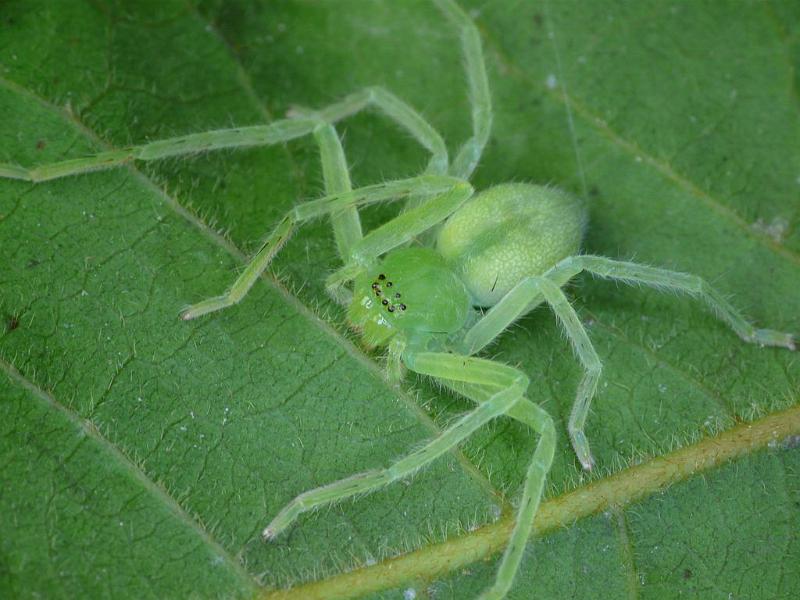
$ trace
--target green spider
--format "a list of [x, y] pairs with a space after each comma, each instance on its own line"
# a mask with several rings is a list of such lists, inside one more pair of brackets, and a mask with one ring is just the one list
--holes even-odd
[[[204, 132], [33, 168], [0, 164], [0, 176], [36, 182], [117, 166], [132, 160], [151, 160], [218, 149], [274, 144], [313, 134], [319, 145], [327, 196], [296, 207], [283, 218], [226, 294], [187, 307], [180, 316], [187, 320], [231, 306], [243, 298], [299, 224], [323, 216], [330, 217], [343, 266], [327, 279], [327, 288], [337, 300], [348, 306], [348, 319], [371, 347], [388, 347], [387, 373], [398, 382], [406, 369], [436, 379], [479, 405], [431, 441], [385, 469], [369, 471], [302, 493], [283, 508], [262, 533], [271, 541], [306, 511], [380, 488], [410, 475], [452, 449], [488, 421], [503, 415], [517, 419], [539, 435], [539, 441], [528, 468], [514, 527], [492, 587], [481, 598], [503, 598], [510, 589], [519, 566], [554, 455], [556, 435], [552, 417], [525, 397], [530, 379], [514, 367], [474, 356], [519, 318], [543, 303], [548, 303], [563, 326], [584, 371], [568, 423], [568, 433], [579, 462], [588, 471], [594, 464], [583, 429], [602, 366], [584, 327], [561, 288], [582, 270], [606, 278], [686, 293], [704, 300], [744, 341], [794, 350], [792, 335], [754, 327], [714, 289], [697, 276], [579, 253], [587, 218], [583, 203], [561, 190], [527, 184], [501, 184], [476, 195], [468, 180], [479, 160], [490, 133], [492, 115], [490, 94], [479, 33], [470, 18], [451, 0], [433, 0], [449, 21], [460, 30], [472, 107], [473, 133], [451, 163], [443, 139], [413, 108], [383, 88], [368, 88], [319, 111], [298, 110], [291, 118], [267, 125]], [[332, 124], [372, 105], [411, 133], [432, 155], [425, 172], [420, 176], [353, 189], [340, 140]], [[406, 198], [405, 212], [363, 236], [357, 207]], [[408, 245], [421, 239], [432, 240], [428, 245]]]

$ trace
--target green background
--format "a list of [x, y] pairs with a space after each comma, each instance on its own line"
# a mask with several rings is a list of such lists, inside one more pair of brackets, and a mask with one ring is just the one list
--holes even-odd
[[[412, 378], [400, 392], [382, 381], [379, 356], [367, 356], [344, 328], [341, 312], [325, 296], [320, 282], [338, 264], [328, 224], [315, 222], [294, 239], [275, 263], [274, 272], [236, 308], [186, 324], [176, 318], [181, 307], [224, 290], [247, 254], [288, 208], [322, 192], [315, 144], [304, 139], [281, 147], [219, 153], [38, 184], [0, 181], [0, 368], [0, 487], [0, 592], [5, 596], [231, 597], [326, 577], [469, 531], [509, 510], [536, 439], [517, 423], [501, 419], [410, 482], [305, 518], [272, 545], [261, 543], [258, 531], [296, 493], [399, 457], [470, 405]], [[495, 129], [473, 183], [479, 188], [506, 181], [552, 183], [588, 198], [591, 216], [585, 251], [688, 271], [707, 277], [760, 325], [800, 332], [800, 106], [796, 73], [800, 60], [800, 11], [794, 2], [462, 1], [482, 31], [495, 107]], [[321, 106], [365, 85], [383, 84], [415, 106], [442, 132], [453, 151], [469, 134], [469, 112], [457, 35], [428, 1], [33, 2], [19, 0], [0, 4], [0, 161], [31, 165], [175, 135], [280, 119], [292, 105]], [[627, 507], [585, 519], [531, 543], [511, 598], [794, 598], [800, 596], [800, 450], [791, 438]], [[580, 277], [568, 288], [606, 367], [587, 427], [601, 477], [731, 426], [798, 403], [800, 364], [792, 352], [747, 346], [692, 300]], [[586, 484], [563, 430], [581, 371], [549, 312], [541, 309], [513, 326], [487, 355], [523, 368], [533, 381], [528, 395], [554, 416], [561, 433], [548, 498]], [[339, 126], [356, 186], [418, 173], [427, 158], [409, 137], [379, 116], [364, 113]], [[372, 597], [399, 598], [406, 587], [435, 598], [469, 598], [493, 579], [495, 559]], [[385, 206], [363, 214], [368, 228], [384, 221], [394, 209]]]

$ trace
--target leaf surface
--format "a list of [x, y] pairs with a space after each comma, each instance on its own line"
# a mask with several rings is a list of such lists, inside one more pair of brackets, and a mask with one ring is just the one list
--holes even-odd
[[[469, 598], [493, 579], [495, 559], [426, 575], [425, 549], [465, 554], [457, 540], [481, 540], [482, 525], [509, 513], [536, 438], [518, 424], [502, 419], [409, 482], [310, 516], [273, 544], [262, 544], [258, 532], [296, 493], [400, 457], [470, 406], [423, 381], [410, 380], [401, 392], [383, 383], [377, 356], [367, 356], [345, 331], [341, 312], [324, 296], [321, 281], [338, 263], [327, 222], [313, 223], [291, 242], [268, 277], [237, 307], [189, 324], [176, 319], [182, 306], [224, 290], [247, 254], [290, 206], [321, 194], [322, 180], [312, 139], [286, 145], [143, 164], [36, 185], [0, 180], [0, 346], [2, 429], [0, 449], [0, 589], [12, 596], [246, 596], [292, 585], [303, 598], [305, 582], [316, 579], [323, 598], [339, 574], [354, 569], [374, 597], [396, 598], [409, 589], [438, 598]], [[514, 179], [553, 183], [589, 198], [591, 215], [585, 250], [701, 274], [762, 326], [800, 332], [800, 120], [796, 77], [800, 15], [794, 3], [558, 3], [466, 2], [483, 35], [495, 105], [494, 134], [474, 181], [479, 188]], [[428, 2], [218, 2], [8, 3], [0, 8], [0, 161], [32, 165], [206, 129], [270, 122], [294, 106], [322, 106], [365, 85], [382, 84], [418, 108], [443, 134], [453, 152], [469, 133], [469, 113], [457, 36]], [[800, 596], [800, 455], [796, 438], [784, 437], [739, 453], [736, 461], [533, 540], [511, 597], [776, 598]], [[799, 434], [800, 366], [792, 352], [746, 346], [693, 300], [580, 277], [568, 288], [604, 363], [604, 377], [587, 426], [601, 481], [630, 465], [688, 447], [738, 423], [786, 413], [786, 433]], [[580, 371], [548, 310], [522, 318], [488, 353], [525, 370], [533, 381], [528, 395], [553, 414], [562, 434], [547, 493], [553, 503], [588, 488], [563, 433]], [[340, 125], [355, 186], [413, 174], [425, 166], [426, 153], [379, 115], [363, 114]], [[408, 575], [397, 590], [386, 575], [399, 552], [409, 557]], [[389, 206], [363, 212], [367, 228], [387, 220], [396, 210]], [[615, 491], [634, 499], [636, 484]]]

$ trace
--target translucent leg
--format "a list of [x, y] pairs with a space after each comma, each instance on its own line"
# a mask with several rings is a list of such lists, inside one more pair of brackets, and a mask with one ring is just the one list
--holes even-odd
[[[302, 493], [283, 508], [263, 532], [265, 540], [271, 540], [290, 525], [304, 512], [357, 495], [368, 493], [412, 474], [454, 447], [491, 419], [504, 414], [522, 398], [528, 382], [527, 377], [515, 370], [498, 364], [498, 369], [492, 369], [495, 363], [464, 357], [467, 361], [479, 361], [483, 363], [478, 383], [492, 385], [493, 393], [478, 408], [462, 417], [433, 440], [418, 450], [399, 460], [386, 469], [374, 470], [355, 475], [331, 484]], [[440, 359], [447, 361], [451, 355], [427, 353], [421, 356], [421, 363], [436, 366]], [[441, 366], [450, 372], [449, 365]]]
[[[523, 398], [508, 411], [507, 415], [523, 423], [539, 434], [540, 438], [528, 467], [520, 500], [518, 506], [515, 524], [492, 587], [481, 596], [482, 600], [503, 598], [510, 589], [522, 558], [525, 546], [532, 530], [534, 520], [542, 498], [547, 475], [551, 467], [556, 447], [556, 432], [552, 419], [548, 413], [527, 398]], [[472, 384], [448, 385], [451, 389], [479, 403], [485, 402], [491, 395], [490, 391], [483, 387]]]
[[499, 300], [472, 328], [468, 330], [458, 348], [462, 352], [469, 355], [479, 352], [494, 340], [516, 320], [542, 302], [544, 298], [539, 290], [539, 286], [531, 279], [524, 279]]
[[387, 380], [393, 385], [399, 385], [405, 373], [405, 367], [403, 361], [403, 355], [406, 350], [407, 342], [404, 336], [396, 336], [391, 339], [388, 347], [387, 366]]
[[[332, 124], [325, 124], [317, 127], [313, 133], [319, 146], [326, 195], [349, 192], [352, 188], [345, 156], [340, 140]], [[358, 210], [354, 205], [329, 214], [339, 254], [343, 259], [349, 256], [352, 248], [362, 237], [362, 230]]]
[[540, 278], [535, 281], [545, 298], [562, 324], [577, 356], [584, 369], [584, 375], [580, 381], [568, 423], [568, 431], [571, 443], [583, 468], [590, 471], [594, 463], [584, 431], [585, 422], [588, 415], [591, 401], [596, 391], [602, 368], [601, 362], [578, 316], [559, 287], [548, 279]]
[[301, 137], [314, 131], [320, 122], [315, 117], [277, 121], [268, 125], [263, 125], [203, 132], [100, 153], [92, 156], [62, 161], [30, 168], [13, 165], [0, 164], [0, 176], [35, 182], [39, 182], [84, 173], [109, 169], [134, 160], [148, 161], [227, 148], [270, 145]]
[[352, 251], [352, 257], [355, 262], [366, 264], [382, 254], [411, 240], [421, 233], [442, 222], [472, 196], [474, 190], [468, 183], [462, 182], [449, 191], [423, 205], [401, 214], [367, 234], [354, 247]]
[[[528, 468], [513, 530], [500, 563], [494, 584], [480, 596], [482, 600], [501, 600], [511, 587], [519, 566], [541, 499], [547, 474], [550, 469], [555, 451], [556, 435], [552, 419], [545, 411], [525, 398], [508, 409], [507, 415], [524, 423], [540, 434], [540, 439]], [[496, 382], [518, 381], [527, 389], [528, 378], [519, 371], [511, 367], [483, 359], [448, 354], [426, 353], [414, 357], [413, 370], [440, 379], [450, 379], [445, 383], [453, 389], [480, 404], [492, 397], [493, 385], [486, 382], [490, 373]]]
[[579, 385], [568, 424], [568, 431], [572, 445], [583, 468], [589, 470], [594, 466], [584, 428], [591, 401], [595, 393], [602, 368], [601, 363], [586, 332], [577, 315], [558, 285], [549, 279], [534, 277], [525, 279], [500, 300], [486, 315], [467, 332], [460, 347], [462, 351], [472, 354], [478, 351], [493, 340], [515, 320], [543, 300], [547, 301], [562, 324], [573, 347], [576, 355], [584, 369], [584, 375]]
[[480, 36], [475, 24], [453, 0], [435, 0], [437, 6], [454, 25], [460, 28], [472, 109], [473, 135], [460, 149], [450, 169], [450, 174], [467, 179], [475, 169], [491, 132], [492, 118], [491, 98]]
[[0, 163], [0, 177], [39, 182], [84, 173], [109, 169], [134, 160], [149, 161], [222, 149], [270, 145], [288, 141], [310, 134], [322, 123], [333, 123], [356, 113], [370, 105], [376, 107], [406, 130], [424, 147], [433, 154], [427, 171], [432, 174], [446, 174], [448, 165], [448, 157], [446, 147], [440, 135], [410, 106], [386, 90], [376, 87], [371, 87], [347, 96], [343, 100], [318, 111], [308, 111], [299, 117], [276, 121], [270, 124], [209, 131], [161, 140], [81, 158], [62, 161], [30, 168]]
[[[566, 258], [543, 276], [560, 287], [581, 271], [585, 270], [597, 276], [621, 281], [626, 283], [645, 284], [656, 288], [674, 290], [698, 297], [710, 307], [716, 316], [728, 324], [744, 341], [769, 346], [776, 346], [794, 350], [795, 346], [792, 334], [766, 329], [757, 329], [714, 288], [699, 276], [605, 258], [600, 256], [583, 255]], [[524, 280], [499, 301], [490, 311], [467, 332], [459, 349], [468, 354], [473, 354], [481, 350], [493, 340], [515, 320], [542, 302], [543, 296], [534, 280]]]
[[441, 202], [452, 204], [450, 200], [452, 195], [464, 195], [467, 191], [471, 194], [472, 188], [466, 183], [453, 177], [424, 175], [419, 177], [383, 183], [325, 197], [299, 205], [290, 211], [280, 222], [228, 291], [223, 295], [205, 300], [182, 311], [181, 318], [188, 320], [236, 304], [243, 298], [283, 245], [289, 238], [298, 224], [311, 219], [327, 215], [354, 206], [361, 206], [389, 200], [395, 200], [418, 194], [425, 194], [437, 197], [429, 203], [434, 211], [441, 197]]
[[580, 271], [585, 270], [599, 276], [629, 283], [636, 283], [688, 293], [699, 297], [745, 341], [766, 346], [776, 346], [795, 350], [792, 334], [766, 329], [757, 329], [750, 323], [717, 291], [697, 276], [595, 256], [577, 256], [567, 258], [540, 278], [531, 278], [524, 280], [514, 288], [465, 334], [458, 350], [470, 354], [478, 352], [498, 336], [515, 320], [546, 299], [564, 326], [577, 355], [585, 370], [571, 414], [568, 427], [572, 444], [583, 467], [589, 469], [593, 463], [583, 428], [601, 370], [601, 364], [583, 327], [560, 288]]
[[362, 265], [355, 263], [349, 263], [340, 268], [326, 278], [325, 286], [328, 293], [337, 303], [344, 306], [348, 306], [352, 300], [352, 293], [346, 286], [346, 284], [356, 278], [364, 269]]
[[502, 600], [511, 588], [522, 558], [541, 500], [547, 475], [551, 467], [554, 455], [556, 434], [551, 417], [543, 410], [534, 404], [529, 402], [531, 413], [536, 419], [528, 424], [540, 432], [540, 438], [526, 473], [522, 496], [520, 499], [514, 527], [496, 575], [494, 584], [479, 597], [483, 600]]
[[473, 188], [465, 182], [448, 192], [432, 199], [419, 206], [401, 214], [369, 233], [352, 248], [350, 262], [332, 274], [326, 281], [326, 286], [330, 294], [338, 301], [348, 300], [344, 285], [359, 275], [363, 268], [372, 263], [375, 258], [413, 239], [443, 221], [472, 196]]
[[373, 86], [349, 95], [339, 102], [317, 111], [303, 109], [299, 114], [304, 117], [310, 116], [332, 123], [354, 114], [368, 106], [373, 106], [411, 134], [414, 139], [432, 154], [426, 172], [430, 174], [446, 174], [448, 167], [448, 153], [441, 135], [413, 108], [388, 90], [378, 86]]
[[545, 275], [558, 285], [562, 285], [580, 271], [584, 270], [601, 277], [618, 280], [627, 283], [642, 284], [657, 288], [683, 292], [700, 299], [708, 305], [717, 317], [728, 324], [744, 341], [765, 346], [775, 346], [794, 350], [795, 346], [792, 334], [766, 329], [757, 329], [715, 289], [699, 276], [591, 255], [584, 255], [566, 258]]
[[291, 236], [297, 221], [291, 214], [283, 218], [226, 293], [220, 296], [209, 298], [186, 308], [180, 313], [180, 318], [184, 320], [190, 320], [201, 316], [236, 304], [246, 295], [277, 253]]

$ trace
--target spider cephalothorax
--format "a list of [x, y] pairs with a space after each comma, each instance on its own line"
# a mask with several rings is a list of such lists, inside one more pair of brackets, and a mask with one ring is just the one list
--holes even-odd
[[374, 267], [355, 280], [353, 298], [348, 313], [349, 320], [353, 325], [362, 330], [366, 344], [370, 346], [384, 346], [392, 336], [399, 332], [409, 336], [418, 336], [454, 333], [464, 326], [470, 305], [470, 297], [464, 285], [454, 271], [438, 253], [429, 248], [415, 247], [392, 251]]
[[[561, 286], [582, 271], [609, 279], [685, 293], [701, 299], [746, 342], [795, 349], [791, 334], [754, 327], [719, 293], [698, 276], [578, 253], [586, 221], [586, 209], [578, 199], [555, 188], [523, 184], [500, 184], [475, 196], [468, 181], [488, 140], [492, 121], [491, 100], [478, 29], [453, 0], [432, 0], [460, 33], [472, 108], [472, 133], [451, 162], [442, 137], [417, 111], [385, 89], [371, 86], [319, 111], [293, 111], [294, 117], [262, 125], [193, 134], [32, 168], [0, 163], [0, 176], [34, 182], [113, 167], [132, 160], [153, 160], [214, 149], [274, 144], [313, 134], [319, 145], [327, 196], [295, 206], [279, 223], [226, 294], [195, 303], [180, 314], [190, 320], [240, 302], [300, 222], [329, 216], [344, 265], [326, 281], [333, 297], [349, 305], [348, 321], [362, 332], [368, 346], [389, 346], [389, 372], [398, 379], [404, 368], [435, 379], [477, 403], [478, 407], [453, 423], [431, 441], [385, 468], [369, 471], [307, 491], [285, 505], [262, 533], [268, 541], [290, 526], [301, 513], [335, 501], [364, 494], [414, 473], [457, 445], [493, 418], [505, 415], [520, 421], [540, 437], [525, 478], [514, 527], [492, 586], [482, 597], [501, 599], [512, 586], [555, 452], [556, 430], [550, 415], [525, 396], [529, 380], [518, 368], [475, 356], [515, 321], [538, 305], [546, 302], [561, 323], [584, 370], [567, 425], [567, 435], [583, 468], [592, 469], [593, 461], [584, 427], [601, 372], [601, 361]], [[334, 123], [369, 106], [376, 108], [409, 132], [432, 156], [423, 175], [352, 189], [346, 160]], [[357, 208], [374, 203], [407, 199], [406, 211], [364, 236]], [[435, 247], [406, 247], [431, 238], [425, 235], [440, 226]], [[490, 308], [485, 314], [472, 307]]]

